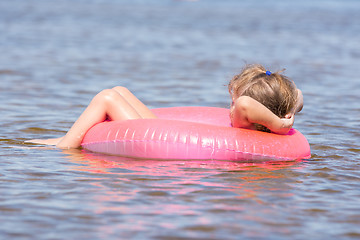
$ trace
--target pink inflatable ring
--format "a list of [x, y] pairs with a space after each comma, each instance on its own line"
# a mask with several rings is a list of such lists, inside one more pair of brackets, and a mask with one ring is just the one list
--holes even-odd
[[306, 159], [310, 158], [310, 149], [307, 139], [298, 131], [292, 128], [287, 135], [281, 135], [230, 127], [229, 109], [209, 107], [176, 107], [170, 108], [152, 109], [159, 119], [142, 119], [119, 121], [112, 121], [100, 123], [92, 127], [86, 134], [82, 143], [83, 148], [94, 152], [138, 158], [153, 159], [203, 159], [244, 161], [271, 160], [277, 159], [284, 160]]

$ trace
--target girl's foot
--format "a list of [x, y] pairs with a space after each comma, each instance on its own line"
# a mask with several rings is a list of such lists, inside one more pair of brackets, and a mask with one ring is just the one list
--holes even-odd
[[56, 145], [60, 142], [63, 137], [59, 137], [61, 138], [45, 139], [35, 139], [24, 141], [27, 143], [43, 144], [44, 145]]

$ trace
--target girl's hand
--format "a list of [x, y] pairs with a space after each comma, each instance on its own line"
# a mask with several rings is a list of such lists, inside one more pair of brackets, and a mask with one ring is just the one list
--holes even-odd
[[286, 132], [286, 133], [293, 127], [294, 121], [295, 119], [294, 114], [288, 114], [284, 117], [286, 118], [281, 118], [282, 126], [282, 131]]

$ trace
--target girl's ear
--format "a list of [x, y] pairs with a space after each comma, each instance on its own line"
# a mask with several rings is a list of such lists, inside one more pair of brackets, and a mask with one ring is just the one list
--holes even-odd
[[294, 114], [293, 113], [289, 113], [285, 115], [286, 120], [287, 119], [291, 119], [292, 118]]

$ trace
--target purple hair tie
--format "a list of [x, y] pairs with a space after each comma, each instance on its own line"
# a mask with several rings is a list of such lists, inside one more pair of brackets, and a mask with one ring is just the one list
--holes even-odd
[[270, 71], [266, 71], [266, 75], [270, 76], [272, 73]]

